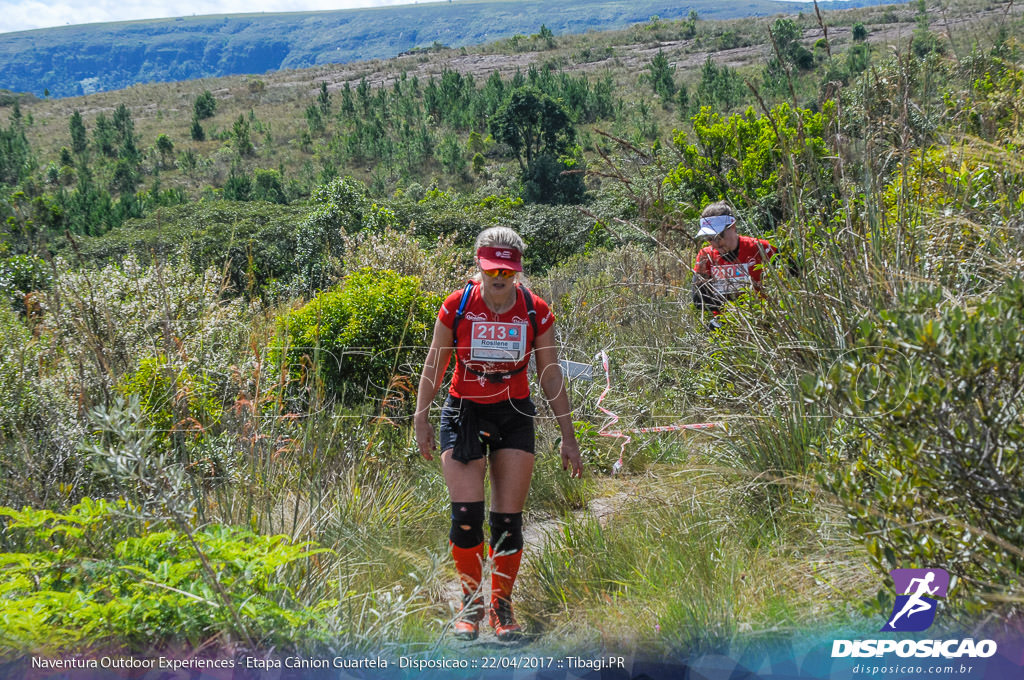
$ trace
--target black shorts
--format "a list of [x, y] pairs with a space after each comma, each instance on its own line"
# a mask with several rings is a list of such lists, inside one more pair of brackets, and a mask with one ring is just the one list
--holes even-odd
[[468, 409], [475, 411], [476, 423], [480, 445], [480, 455], [470, 455], [469, 459], [482, 457], [500, 449], [518, 449], [535, 454], [535, 438], [534, 417], [537, 411], [531, 399], [511, 399], [493, 404], [479, 404], [466, 399], [459, 399], [449, 395], [442, 409], [440, 423], [440, 450], [444, 452], [457, 447], [461, 430], [465, 430], [463, 419]]

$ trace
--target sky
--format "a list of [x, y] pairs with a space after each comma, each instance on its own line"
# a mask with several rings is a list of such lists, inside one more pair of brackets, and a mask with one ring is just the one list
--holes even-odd
[[0, 33], [73, 24], [198, 15], [262, 12], [277, 12], [346, 9], [358, 7], [413, 4], [414, 0], [121, 0], [0, 0]]

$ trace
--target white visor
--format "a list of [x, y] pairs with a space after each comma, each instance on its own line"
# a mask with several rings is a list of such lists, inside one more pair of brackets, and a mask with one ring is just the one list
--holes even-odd
[[734, 216], [722, 215], [720, 216], [702, 217], [699, 222], [700, 228], [696, 235], [697, 238], [707, 238], [717, 236], [736, 222]]

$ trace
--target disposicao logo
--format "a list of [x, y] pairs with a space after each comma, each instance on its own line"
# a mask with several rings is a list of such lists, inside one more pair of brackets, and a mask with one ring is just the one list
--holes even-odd
[[[919, 632], [927, 629], [934, 623], [938, 599], [946, 597], [950, 579], [948, 572], [940, 568], [921, 569], [895, 569], [891, 571], [896, 597], [891, 614], [880, 632]], [[832, 657], [880, 657], [893, 652], [899, 657], [988, 658], [997, 652], [997, 643], [992, 640], [975, 640], [968, 638], [941, 640], [886, 639], [864, 640], [833, 640]]]
[[928, 629], [934, 621], [937, 605], [936, 597], [946, 597], [949, 581], [949, 574], [944, 569], [934, 568], [930, 569], [894, 569], [889, 572], [893, 579], [896, 596], [891, 616], [881, 631], [919, 632]]

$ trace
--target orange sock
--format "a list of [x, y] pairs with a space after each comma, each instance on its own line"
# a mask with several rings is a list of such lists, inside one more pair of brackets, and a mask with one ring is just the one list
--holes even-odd
[[477, 591], [482, 579], [482, 566], [484, 551], [484, 542], [471, 548], [461, 548], [450, 542], [451, 551], [460, 580], [464, 596], [471, 595]]
[[501, 553], [495, 554], [492, 546], [490, 552], [493, 563], [491, 579], [492, 592], [491, 601], [495, 602], [498, 598], [510, 601], [513, 587], [519, 570], [522, 556], [522, 550], [509, 553]]

